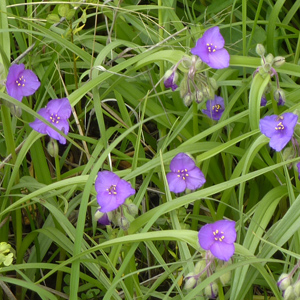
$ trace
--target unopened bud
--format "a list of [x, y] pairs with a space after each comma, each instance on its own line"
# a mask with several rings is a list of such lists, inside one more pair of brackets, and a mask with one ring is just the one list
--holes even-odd
[[293, 286], [293, 289], [296, 296], [299, 297], [300, 297], [300, 282], [298, 281], [297, 280]]
[[197, 283], [197, 281], [195, 277], [193, 276], [196, 275], [192, 272], [191, 272], [186, 276], [186, 280], [184, 288], [187, 289], [191, 289], [195, 287]]
[[263, 45], [261, 44], [257, 44], [256, 47], [256, 52], [259, 56], [263, 56], [265, 53], [265, 49]]
[[285, 147], [283, 151], [282, 152], [282, 156], [284, 161], [291, 159], [295, 157], [294, 148], [292, 147]]
[[122, 216], [118, 219], [117, 223], [119, 227], [125, 231], [128, 230], [128, 229], [130, 225], [130, 223], [126, 217]]
[[195, 65], [195, 69], [198, 71], [202, 70], [204, 65], [203, 61], [198, 57], [197, 58]]
[[132, 216], [136, 216], [138, 213], [138, 207], [133, 203], [131, 203], [127, 205], [127, 209], [128, 213]]
[[58, 145], [56, 140], [51, 138], [48, 144], [47, 145], [47, 150], [50, 155], [50, 156], [55, 157], [58, 155], [59, 149]]
[[216, 298], [218, 294], [218, 285], [214, 282], [211, 283], [211, 284], [206, 287], [204, 291], [205, 295], [209, 298]]
[[231, 273], [230, 271], [220, 276], [220, 278], [219, 278], [223, 286], [224, 286], [228, 284], [231, 278]]
[[181, 64], [185, 69], [189, 69], [191, 67], [192, 63], [192, 61], [190, 57], [184, 57], [181, 63]]
[[282, 273], [277, 282], [277, 286], [280, 287], [278, 288], [284, 291], [285, 290], [290, 286], [291, 286], [292, 282], [292, 278], [288, 275], [290, 274]]
[[186, 106], [189, 106], [192, 102], [194, 100], [194, 96], [192, 94], [188, 93], [184, 98], [183, 101]]
[[271, 65], [272, 65], [274, 61], [274, 57], [270, 52], [265, 58], [266, 63], [270, 64]]
[[267, 100], [264, 94], [261, 98], [261, 101], [260, 106], [266, 106], [267, 102]]
[[194, 268], [194, 273], [197, 274], [201, 273], [205, 268], [206, 266], [206, 262], [203, 258], [203, 260], [201, 260], [198, 262], [197, 263]]
[[291, 286], [288, 286], [286, 290], [284, 292], [284, 300], [294, 300], [296, 299], [296, 295], [295, 295], [293, 286], [289, 285]]
[[204, 99], [204, 95], [202, 91], [198, 90], [197, 90], [195, 94], [195, 98], [197, 99], [195, 99], [197, 103], [199, 103], [203, 101]]
[[274, 94], [274, 98], [277, 102], [277, 105], [280, 106], [281, 106], [285, 104], [286, 97], [285, 99], [285, 94], [283, 90], [279, 88], [280, 89], [275, 90]]
[[274, 67], [278, 67], [282, 66], [285, 62], [285, 58], [282, 56], [277, 56], [274, 58], [273, 65]]
[[216, 91], [218, 89], [218, 85], [216, 80], [213, 78], [209, 78], [209, 81], [211, 86], [214, 91]]
[[17, 116], [15, 117], [20, 118], [22, 115], [22, 109], [18, 106], [16, 106], [12, 104], [11, 106], [10, 104], [10, 111], [12, 116]]

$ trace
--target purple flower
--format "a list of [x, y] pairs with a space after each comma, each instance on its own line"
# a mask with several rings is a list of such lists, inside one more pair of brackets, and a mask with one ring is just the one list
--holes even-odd
[[6, 88], [8, 95], [18, 100], [18, 101], [22, 101], [23, 96], [29, 96], [35, 93], [38, 88], [40, 87], [40, 83], [38, 78], [33, 71], [29, 70], [25, 70], [24, 64], [19, 65], [15, 64], [9, 68], [9, 70], [6, 82]]
[[191, 53], [200, 57], [200, 59], [212, 68], [217, 69], [227, 68], [229, 65], [230, 55], [224, 47], [225, 42], [223, 37], [220, 33], [219, 27], [214, 27], [207, 30], [203, 35], [197, 42], [195, 47], [191, 49]]
[[[66, 98], [62, 98], [60, 99], [56, 99], [49, 101], [46, 107], [39, 110], [38, 113], [40, 115], [53, 124], [57, 128], [63, 132], [67, 135], [69, 131], [69, 126], [68, 119], [71, 115], [72, 109], [68, 99]], [[29, 123], [30, 127], [42, 134], [48, 134], [52, 138], [58, 140], [62, 144], [66, 144], [66, 139], [60, 134], [53, 129], [42, 121], [37, 118], [33, 123]]]
[[110, 219], [109, 218], [107, 213], [105, 213], [96, 221], [100, 224], [105, 225], [110, 225], [111, 223]]
[[300, 179], [300, 162], [298, 162], [296, 166], [297, 166], [298, 176], [299, 181]]
[[214, 100], [208, 100], [206, 103], [206, 110], [202, 110], [203, 113], [213, 120], [219, 120], [221, 117], [224, 111], [224, 100], [222, 97], [216, 96], [215, 96]]
[[260, 130], [264, 135], [270, 138], [270, 144], [269, 142], [270, 147], [277, 151], [281, 151], [291, 139], [293, 135], [295, 126], [297, 125], [298, 116], [292, 113], [285, 113], [281, 116], [275, 115], [267, 116], [260, 120], [259, 124]]
[[135, 191], [128, 182], [124, 180], [119, 178], [115, 173], [108, 171], [102, 171], [98, 173], [97, 178], [95, 182], [95, 187], [97, 194], [97, 201], [100, 206], [100, 212], [104, 213], [112, 211], [116, 209], [123, 204], [127, 198], [135, 194]]
[[261, 98], [261, 101], [260, 106], [266, 106], [267, 102], [266, 96], [264, 94]]
[[170, 168], [171, 172], [167, 174], [167, 179], [169, 186], [170, 191], [177, 193], [183, 192], [186, 189], [194, 190], [200, 188], [206, 181], [206, 180], [202, 172], [196, 165], [193, 159], [188, 155], [184, 153], [178, 153], [172, 160], [170, 164]]
[[170, 74], [169, 72], [170, 72], [169, 70], [167, 73], [166, 71], [165, 77], [164, 84], [166, 88], [172, 88], [172, 91], [175, 91], [178, 87], [179, 86], [175, 83], [176, 79], [177, 75], [176, 77], [175, 71], [171, 71], [173, 73]]
[[216, 258], [227, 261], [231, 258], [234, 253], [235, 249], [234, 244], [236, 237], [235, 222], [227, 220], [221, 220], [214, 223], [204, 225], [200, 230], [198, 234], [198, 238], [200, 246], [205, 250], [209, 250]]

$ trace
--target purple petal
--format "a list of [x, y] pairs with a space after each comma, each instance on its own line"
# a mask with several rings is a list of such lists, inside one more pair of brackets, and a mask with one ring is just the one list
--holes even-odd
[[198, 234], [198, 240], [200, 245], [202, 249], [207, 250], [209, 250], [211, 247], [215, 242], [214, 236], [213, 233], [212, 224], [207, 224], [203, 226], [202, 226]]
[[230, 56], [227, 50], [223, 48], [218, 50], [217, 50], [214, 52], [209, 53], [209, 62], [205, 62], [212, 68], [217, 69], [221, 69], [229, 67]]
[[[44, 123], [44, 122], [38, 119], [35, 119], [35, 121], [30, 123], [29, 124], [30, 127], [36, 131], [43, 134], [47, 134], [47, 129], [48, 125]], [[40, 115], [46, 119], [49, 120], [50, 115], [49, 114], [45, 108], [43, 108], [39, 110], [38, 113]]]
[[106, 213], [114, 210], [118, 208], [120, 205], [118, 202], [117, 196], [112, 194], [110, 195], [109, 196], [108, 192], [99, 192], [97, 195], [97, 200], [98, 204], [102, 207], [98, 210], [100, 210], [100, 212]]
[[298, 177], [299, 181], [300, 179], [300, 162], [298, 163], [297, 163]]
[[33, 95], [40, 86], [40, 82], [38, 78], [34, 73], [33, 71], [29, 70], [24, 70], [22, 73], [22, 75], [25, 81], [24, 86], [21, 87], [22, 92], [24, 96], [28, 96]]
[[190, 156], [185, 153], [178, 153], [172, 160], [170, 164], [170, 169], [172, 172], [176, 172], [179, 170], [183, 170], [187, 169], [188, 170], [192, 169], [196, 166], [194, 161]]
[[267, 100], [264, 94], [261, 99], [261, 101], [260, 105], [262, 106], [266, 106], [267, 102]]
[[[46, 133], [51, 137], [57, 140], [62, 144], [66, 144], [66, 141], [65, 137], [64, 137], [49, 126], [47, 126]], [[67, 135], [69, 131], [69, 124], [67, 120], [62, 120], [64, 119], [58, 121], [60, 122], [57, 124], [55, 124], [53, 123], [54, 126], [63, 132]]]
[[208, 63], [209, 63], [209, 54], [206, 43], [204, 41], [201, 37], [196, 43], [196, 46], [190, 50], [193, 55], [197, 55], [203, 62]]
[[219, 232], [223, 232], [224, 238], [222, 242], [229, 243], [234, 243], [236, 239], [236, 233], [235, 226], [236, 222], [228, 220], [221, 220], [216, 222], [210, 225], [212, 225], [212, 230], [215, 232], [217, 229]]
[[171, 172], [166, 175], [170, 191], [176, 193], [180, 193], [184, 191], [185, 191], [186, 187], [186, 181], [184, 180], [180, 177], [178, 177], [178, 174], [174, 172]]
[[178, 87], [178, 86], [174, 81], [175, 77], [175, 73], [173, 72], [169, 77], [164, 80], [164, 84], [166, 88], [172, 88], [172, 91], [175, 91]]
[[116, 189], [117, 194], [118, 196], [118, 200], [120, 204], [120, 205], [124, 203], [127, 198], [135, 194], [136, 193], [135, 189], [133, 189], [130, 183], [123, 179], [121, 179], [118, 183]]
[[111, 223], [107, 213], [104, 213], [102, 217], [100, 219], [99, 218], [97, 222], [100, 224], [105, 225], [110, 225]]
[[113, 185], [117, 185], [120, 180], [121, 180], [119, 176], [114, 173], [110, 171], [105, 171], [107, 170], [99, 172], [97, 178], [95, 182], [95, 188], [97, 192], [106, 191], [106, 189], [110, 188], [112, 184]]
[[222, 97], [216, 96], [215, 96], [214, 100], [208, 100], [206, 103], [207, 110], [202, 110], [203, 113], [213, 120], [219, 120], [221, 117], [224, 111], [224, 100]]
[[71, 116], [72, 108], [68, 99], [66, 98], [63, 98], [59, 99], [54, 99], [50, 101], [49, 102], [46, 107], [50, 114], [56, 114], [60, 117], [66, 119], [67, 119]]
[[188, 175], [186, 178], [186, 187], [191, 190], [194, 190], [199, 188], [205, 184], [206, 180], [203, 173], [202, 172], [198, 167], [195, 167], [195, 168], [189, 171], [188, 170]]
[[202, 37], [204, 43], [207, 44], [213, 44], [211, 45], [218, 47], [215, 49], [220, 49], [224, 47], [225, 43], [225, 41], [222, 35], [221, 35], [219, 27], [215, 26], [217, 27], [213, 27], [205, 31], [205, 32]]
[[231, 258], [235, 251], [235, 247], [233, 243], [228, 244], [223, 241], [221, 242], [215, 242], [210, 248], [211, 253], [217, 258], [221, 260], [227, 261]]

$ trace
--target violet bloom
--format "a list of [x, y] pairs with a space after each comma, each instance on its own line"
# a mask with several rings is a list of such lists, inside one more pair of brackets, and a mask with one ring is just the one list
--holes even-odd
[[167, 174], [167, 179], [169, 186], [170, 191], [177, 193], [183, 192], [186, 189], [194, 190], [200, 188], [206, 181], [206, 180], [202, 172], [196, 165], [193, 159], [188, 155], [184, 153], [178, 153], [172, 160], [170, 164], [170, 168], [171, 172]]
[[8, 95], [18, 100], [18, 101], [22, 101], [23, 96], [28, 96], [33, 95], [40, 86], [40, 82], [38, 78], [33, 71], [29, 70], [25, 70], [24, 64], [13, 64], [9, 69], [9, 70], [6, 82], [6, 88]]
[[281, 116], [275, 115], [267, 116], [260, 120], [259, 124], [260, 130], [264, 135], [270, 138], [270, 144], [269, 142], [270, 147], [277, 151], [281, 151], [291, 139], [293, 135], [295, 126], [297, 125], [298, 116], [292, 113], [285, 113]]
[[96, 221], [100, 224], [105, 225], [110, 225], [111, 223], [111, 222], [107, 213], [105, 213]]
[[224, 111], [224, 100], [222, 97], [216, 96], [215, 96], [214, 100], [208, 100], [206, 103], [206, 110], [202, 110], [203, 113], [213, 120], [219, 120], [221, 117]]
[[100, 212], [105, 213], [112, 211], [116, 209], [123, 204], [124, 204], [126, 199], [131, 196], [135, 194], [135, 191], [128, 182], [122, 179], [114, 173], [109, 171], [102, 171], [98, 173], [97, 178], [95, 182], [95, 187], [97, 194], [97, 201], [100, 206]]
[[[68, 99], [66, 98], [59, 99], [54, 99], [48, 102], [46, 107], [39, 110], [38, 114], [42, 116], [56, 127], [67, 135], [69, 131], [69, 126], [68, 119], [71, 115], [72, 109]], [[60, 134], [53, 129], [42, 121], [37, 118], [33, 123], [29, 123], [30, 127], [38, 132], [44, 134], [48, 134], [52, 138], [58, 140], [62, 144], [66, 144], [66, 139]]]
[[300, 179], [300, 162], [298, 162], [296, 166], [297, 166], [298, 176], [299, 181]]
[[229, 65], [230, 56], [226, 49], [224, 49], [225, 42], [223, 37], [220, 32], [219, 27], [214, 27], [205, 31], [203, 35], [197, 42], [195, 47], [191, 49], [191, 53], [200, 57], [200, 59], [212, 68], [217, 69], [227, 68]]
[[175, 83], [176, 79], [177, 75], [176, 77], [175, 71], [172, 71], [171, 75], [169, 72], [170, 72], [169, 70], [167, 73], [166, 71], [165, 77], [164, 84], [166, 88], [171, 88], [173, 92], [174, 91], [178, 88], [178, 85]]
[[234, 253], [235, 249], [234, 244], [236, 237], [235, 222], [227, 220], [221, 220], [214, 223], [204, 225], [200, 230], [198, 234], [198, 238], [200, 246], [205, 250], [209, 250], [215, 257], [221, 260], [227, 261], [231, 258]]

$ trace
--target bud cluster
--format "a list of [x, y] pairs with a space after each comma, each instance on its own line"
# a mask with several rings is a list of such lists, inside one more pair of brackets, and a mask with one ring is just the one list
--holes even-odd
[[[112, 222], [115, 226], [118, 226], [125, 231], [128, 230], [129, 226], [130, 226], [130, 222], [126, 216], [124, 215], [124, 211], [122, 206], [120, 206], [120, 207], [112, 211], [105, 213], [101, 212], [98, 208], [94, 216], [96, 221], [100, 224], [105, 225], [111, 225]], [[123, 204], [126, 208], [128, 215], [132, 216], [133, 217], [137, 215], [138, 213], [138, 208], [134, 203], [131, 203], [127, 204]]]
[[194, 55], [191, 58], [187, 57], [183, 57], [174, 67], [166, 72], [164, 78], [164, 84], [166, 88], [171, 88], [174, 92], [178, 87], [177, 83], [178, 79], [178, 74], [177, 70], [180, 65], [186, 70], [182, 79], [179, 85], [180, 93], [181, 96], [185, 105], [188, 106], [194, 101], [198, 103], [210, 99], [214, 99], [215, 93], [218, 87], [216, 80], [208, 76], [204, 69], [204, 64], [198, 56]]
[[286, 300], [295, 300], [300, 298], [300, 278], [299, 278], [295, 281], [293, 280], [293, 276], [299, 267], [300, 265], [300, 260], [297, 264], [289, 274], [285, 273], [281, 274], [277, 282], [277, 285], [279, 288], [283, 293], [283, 299]]
[[[200, 260], [195, 266], [193, 271], [186, 275], [185, 289], [192, 289], [196, 287], [199, 283], [208, 277], [216, 271], [226, 268], [231, 262], [225, 262], [217, 259], [208, 251], [207, 251], [204, 259]], [[223, 286], [227, 285], [231, 278], [231, 273], [230, 271], [219, 277], [218, 281], [213, 281], [213, 282], [208, 285], [204, 290], [204, 295], [209, 298], [213, 299], [217, 298], [218, 294], [218, 282]]]
[[[275, 57], [270, 53], [265, 56], [265, 49], [263, 45], [259, 44], [257, 44], [256, 48], [256, 52], [261, 58], [261, 66], [257, 68], [255, 72], [254, 73], [254, 77], [258, 72], [262, 77], [266, 77], [267, 73], [271, 77], [275, 76], [276, 80], [276, 89], [274, 92], [274, 98], [277, 102], [277, 105], [280, 106], [284, 105], [286, 99], [284, 91], [280, 88], [278, 75], [274, 67], [278, 67], [282, 66], [285, 62], [285, 58], [281, 56], [277, 56]], [[271, 91], [272, 87], [270, 83], [268, 83], [268, 84], [264, 91], [261, 101], [261, 106], [265, 106], [267, 102], [266, 97], [265, 95]]]

